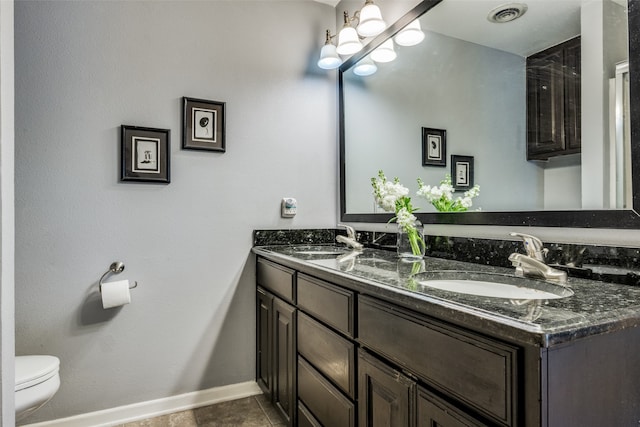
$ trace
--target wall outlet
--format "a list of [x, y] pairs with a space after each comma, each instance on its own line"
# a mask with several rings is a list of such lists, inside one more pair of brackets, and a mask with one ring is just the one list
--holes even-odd
[[284, 218], [290, 218], [295, 216], [297, 212], [297, 200], [294, 198], [286, 197], [282, 199], [281, 206], [281, 216]]

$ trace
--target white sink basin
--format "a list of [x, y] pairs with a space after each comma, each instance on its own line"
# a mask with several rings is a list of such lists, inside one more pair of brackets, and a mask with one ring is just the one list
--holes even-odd
[[512, 299], [539, 300], [556, 299], [568, 297], [574, 294], [572, 290], [564, 286], [540, 280], [530, 279], [498, 274], [474, 272], [430, 272], [417, 275], [415, 278], [419, 284], [428, 288], [432, 288], [454, 293], [497, 298]]

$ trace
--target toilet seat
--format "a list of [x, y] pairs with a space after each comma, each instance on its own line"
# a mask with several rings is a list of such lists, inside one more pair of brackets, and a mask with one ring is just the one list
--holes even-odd
[[42, 355], [31, 355], [29, 356], [17, 356], [15, 359], [15, 391], [17, 392], [44, 382], [57, 375], [59, 371], [59, 366], [60, 362], [58, 358], [54, 356]]

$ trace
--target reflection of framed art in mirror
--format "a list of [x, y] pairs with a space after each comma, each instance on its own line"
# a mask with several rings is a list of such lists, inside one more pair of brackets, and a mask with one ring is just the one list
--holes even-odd
[[466, 191], [471, 189], [474, 185], [474, 157], [469, 156], [451, 155], [451, 172], [452, 184], [455, 191]]
[[437, 166], [446, 167], [446, 130], [437, 129], [422, 127], [422, 166]]

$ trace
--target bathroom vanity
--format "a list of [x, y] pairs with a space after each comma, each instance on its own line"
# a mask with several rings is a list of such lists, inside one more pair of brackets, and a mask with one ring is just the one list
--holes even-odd
[[370, 248], [356, 254], [332, 245], [254, 246], [257, 257], [257, 382], [291, 425], [308, 426], [533, 426], [631, 426], [640, 423], [640, 303], [640, 288], [569, 277], [572, 296], [546, 300], [526, 300], [468, 295], [430, 287], [421, 278], [436, 270], [463, 277], [470, 272], [497, 275], [518, 282], [511, 269], [427, 257], [416, 263], [399, 260], [395, 253]]

